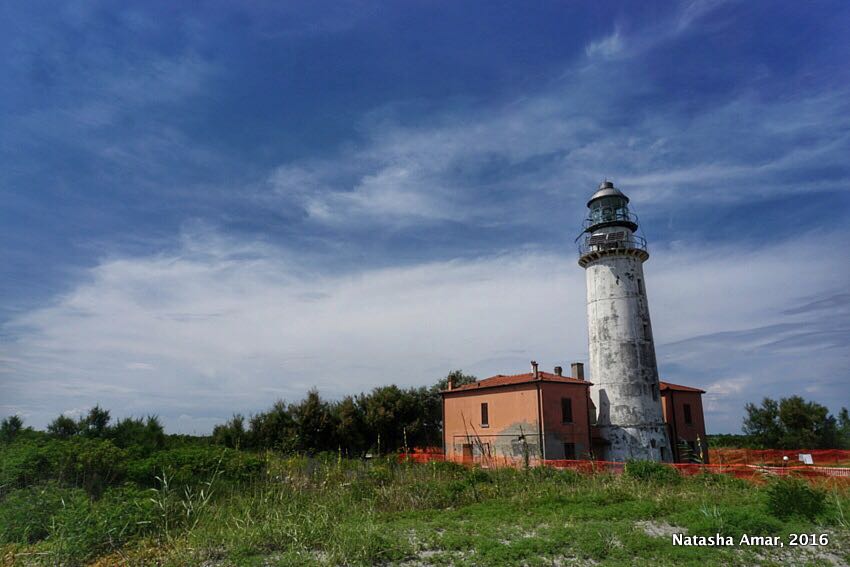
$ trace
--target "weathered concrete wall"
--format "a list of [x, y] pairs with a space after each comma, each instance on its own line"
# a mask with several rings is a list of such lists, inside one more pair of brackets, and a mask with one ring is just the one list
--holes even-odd
[[600, 433], [610, 444], [606, 450], [605, 459], [619, 461], [631, 459], [672, 460], [672, 453], [662, 415], [657, 366], [641, 259], [626, 254], [605, 256], [586, 266], [587, 302], [591, 379], [591, 396], [597, 408], [597, 423]]
[[[533, 460], [539, 458], [538, 397], [536, 383], [448, 393], [444, 397], [444, 439], [447, 458], [462, 460], [464, 444], [472, 444], [474, 457], [479, 458], [482, 445], [491, 452], [490, 456], [523, 459], [525, 450]], [[483, 427], [481, 423], [481, 402], [488, 403], [489, 427]]]
[[[542, 384], [544, 427], [545, 459], [564, 459], [564, 443], [575, 443], [576, 458], [588, 458], [590, 449], [590, 435], [588, 409], [588, 386], [577, 384], [563, 384], [547, 382]], [[562, 398], [570, 398], [572, 402], [572, 422], [566, 424], [562, 420], [562, 409], [561, 402]]]

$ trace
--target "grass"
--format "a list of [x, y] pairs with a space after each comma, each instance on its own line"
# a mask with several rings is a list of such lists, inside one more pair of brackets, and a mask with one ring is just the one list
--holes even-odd
[[[94, 501], [77, 489], [50, 484], [13, 491], [0, 500], [0, 552], [4, 564], [187, 565], [367, 565], [382, 564], [433, 565], [539, 565], [570, 564], [633, 565], [635, 560], [662, 565], [826, 564], [831, 558], [850, 563], [846, 515], [850, 509], [848, 489], [828, 491], [818, 513], [776, 515], [770, 511], [773, 485], [758, 486], [726, 476], [669, 477], [639, 466], [631, 474], [582, 476], [571, 472], [546, 469], [483, 471], [443, 463], [399, 464], [387, 459], [369, 463], [331, 458], [320, 460], [267, 454], [262, 478], [226, 482], [210, 470], [191, 487], [160, 477], [158, 488], [114, 487]], [[675, 526], [692, 534], [765, 535], [795, 532], [830, 533], [831, 544], [818, 555], [797, 549], [673, 547], [670, 537], [646, 534], [647, 522], [654, 526]]]

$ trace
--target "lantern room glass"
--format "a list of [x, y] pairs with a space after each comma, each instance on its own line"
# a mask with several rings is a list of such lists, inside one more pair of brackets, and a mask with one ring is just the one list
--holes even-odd
[[594, 224], [629, 219], [629, 213], [626, 200], [620, 197], [605, 197], [595, 201], [591, 204], [590, 219]]

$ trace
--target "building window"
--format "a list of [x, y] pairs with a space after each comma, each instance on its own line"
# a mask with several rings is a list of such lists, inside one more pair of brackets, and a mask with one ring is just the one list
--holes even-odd
[[693, 424], [692, 419], [691, 404], [684, 404], [684, 418], [685, 424], [689, 425]]
[[644, 292], [643, 288], [642, 279], [641, 278], [637, 278], [637, 284], [638, 292], [641, 294], [645, 293]]
[[564, 459], [569, 460], [575, 460], [576, 456], [575, 443], [564, 443]]
[[481, 403], [481, 427], [489, 427], [489, 418], [488, 403]]
[[561, 402], [562, 408], [562, 423], [573, 423], [572, 407], [571, 398], [562, 398]]

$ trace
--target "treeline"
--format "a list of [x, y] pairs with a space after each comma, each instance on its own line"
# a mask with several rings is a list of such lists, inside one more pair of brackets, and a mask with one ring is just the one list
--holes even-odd
[[331, 451], [354, 457], [371, 453], [378, 454], [402, 450], [406, 447], [438, 446], [442, 444], [442, 402], [439, 392], [446, 388], [449, 377], [458, 385], [475, 381], [475, 377], [456, 370], [430, 387], [403, 388], [393, 385], [375, 388], [371, 392], [347, 397], [335, 402], [323, 400], [316, 389], [309, 391], [304, 399], [296, 403], [277, 402], [270, 409], [247, 418], [236, 414], [227, 423], [216, 426], [213, 432], [213, 442], [231, 448], [268, 449], [309, 454]]
[[841, 408], [837, 418], [830, 414], [828, 408], [815, 402], [805, 400], [799, 396], [792, 396], [778, 401], [765, 397], [760, 406], [750, 403], [745, 406], [746, 416], [743, 423], [743, 429], [749, 444], [748, 448], [781, 449], [850, 449], [850, 414], [846, 408]]
[[[370, 392], [333, 401], [324, 400], [316, 389], [310, 390], [304, 399], [296, 403], [276, 402], [269, 410], [246, 417], [238, 413], [225, 423], [215, 426], [211, 439], [214, 444], [236, 449], [278, 450], [287, 453], [315, 454], [322, 452], [340, 452], [351, 457], [394, 452], [409, 447], [437, 446], [441, 444], [442, 406], [440, 391], [446, 388], [449, 378], [459, 385], [476, 381], [475, 377], [456, 370], [430, 387], [401, 388], [395, 385], [377, 387]], [[93, 439], [110, 441], [115, 447], [146, 455], [165, 448], [167, 440], [182, 436], [166, 435], [158, 417], [136, 418], [131, 417], [112, 422], [110, 412], [98, 405], [77, 420], [61, 414], [47, 426], [47, 436], [60, 440]], [[9, 416], [0, 423], [0, 442], [10, 442], [20, 435], [45, 435], [24, 426], [20, 416]]]
[[[47, 426], [47, 432], [52, 438], [63, 439], [82, 438], [107, 440], [120, 449], [132, 449], [145, 454], [164, 448], [167, 437], [157, 416], [149, 416], [145, 419], [128, 417], [111, 424], [111, 412], [96, 405], [85, 415], [76, 420], [65, 415], [60, 415]], [[32, 433], [32, 429], [24, 427], [23, 422], [19, 416], [11, 416], [0, 422], [0, 441], [10, 442], [19, 436]]]
[[[41, 432], [26, 426], [18, 415], [0, 420], [0, 503], [8, 492], [50, 483], [81, 490], [96, 498], [129, 482], [138, 489], [159, 486], [165, 475], [180, 486], [205, 481], [214, 473], [221, 481], [240, 482], [256, 478], [265, 467], [265, 455], [258, 452], [268, 449], [290, 454], [312, 455], [331, 452], [351, 457], [395, 452], [404, 448], [440, 444], [442, 413], [440, 390], [445, 388], [448, 377], [427, 388], [378, 387], [368, 393], [332, 402], [325, 400], [314, 390], [298, 403], [278, 402], [271, 408], [246, 419], [238, 415], [215, 429], [212, 436], [166, 435], [158, 417], [112, 419], [110, 412], [98, 405], [77, 420], [61, 414]], [[459, 384], [474, 381], [474, 377], [455, 371], [449, 375]]]

